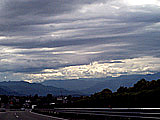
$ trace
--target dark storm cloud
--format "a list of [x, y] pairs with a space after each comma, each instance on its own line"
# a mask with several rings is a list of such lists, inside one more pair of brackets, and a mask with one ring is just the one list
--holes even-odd
[[[16, 35], [22, 36], [20, 35], [29, 36], [36, 36], [45, 34], [51, 30], [45, 29], [43, 29], [36, 26], [34, 25], [42, 25], [57, 22], [54, 20], [54, 16], [61, 14], [63, 14], [71, 11], [75, 9], [76, 7], [77, 6], [81, 4], [90, 4], [91, 2], [83, 0], [44, 0], [46, 1], [42, 0], [13, 0], [15, 1], [8, 0], [4, 0], [6, 1], [1, 1], [2, 7], [1, 5], [0, 16], [1, 20], [0, 21], [0, 34], [2, 34], [6, 36], [18, 36]], [[53, 17], [53, 19], [49, 18], [52, 17]]]
[[98, 44], [96, 43], [102, 44], [106, 42], [109, 43], [116, 41], [117, 38], [118, 40], [118, 37], [111, 37], [107, 38], [108, 37], [104, 38], [93, 38], [92, 40], [88, 39], [84, 39], [70, 40], [52, 41], [53, 40], [49, 41], [50, 40], [46, 41], [37, 41], [39, 42], [35, 41], [36, 42], [28, 40], [27, 40], [15, 42], [16, 41], [11, 42], [13, 41], [5, 41], [1, 43], [0, 44], [1, 45], [6, 46], [10, 46], [20, 48], [41, 48], [48, 47], [46, 48], [61, 47], [66, 46], [81, 45], [85, 45], [83, 44], [87, 45], [85, 44], [93, 45]]
[[5, 11], [10, 12], [8, 16], [7, 17], [9, 18], [21, 16], [26, 15], [43, 15], [45, 16], [54, 15], [66, 12], [66, 11], [70, 11], [71, 9], [70, 4], [74, 1], [72, 0], [67, 1], [57, 0], [59, 1], [53, 0], [55, 1], [51, 0], [30, 0], [26, 1], [24, 0], [20, 0], [10, 1], [10, 0], [6, 2], [7, 8], [6, 6], [4, 10], [7, 10]]
[[[22, 66], [22, 63], [17, 63], [16, 65], [16, 63], [13, 65], [5, 65], [7, 64], [0, 65], [1, 67], [0, 72], [6, 72], [19, 73], [32, 74], [43, 73], [42, 71], [46, 69], [57, 69], [65, 67], [73, 66], [77, 66], [82, 65], [84, 64], [80, 64], [76, 63], [78, 64], [71, 63], [67, 64], [58, 62], [59, 61], [52, 62], [49, 60], [34, 60], [30, 61], [32, 60], [22, 59], [24, 60], [17, 60], [17, 62], [19, 61], [23, 61], [24, 66], [23, 64]], [[33, 64], [34, 64], [34, 66], [30, 65]], [[10, 67], [5, 67], [8, 66]], [[25, 65], [26, 64], [28, 65]]]
[[[160, 57], [159, 48], [160, 44], [159, 40], [160, 36], [159, 24], [160, 20], [159, 13], [159, 8], [156, 4], [152, 5], [134, 6], [124, 3], [124, 1], [98, 0], [22, 0], [0, 0], [1, 3], [0, 8], [0, 66], [0, 72], [7, 72], [31, 74], [32, 73], [40, 73], [46, 69], [59, 69], [74, 66], [88, 65], [95, 61], [99, 61], [100, 64], [110, 63], [111, 64], [125, 64], [121, 60], [139, 58], [146, 56]], [[117, 74], [117, 70], [116, 72], [112, 74]], [[89, 73], [83, 72], [87, 75]], [[123, 73], [120, 70], [119, 73]]]

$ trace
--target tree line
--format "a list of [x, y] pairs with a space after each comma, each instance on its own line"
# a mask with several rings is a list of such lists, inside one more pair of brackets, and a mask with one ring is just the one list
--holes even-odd
[[119, 88], [118, 88], [116, 92], [112, 92], [111, 90], [107, 88], [101, 91], [90, 96], [82, 97], [73, 101], [71, 102], [73, 103], [68, 103], [63, 107], [160, 107], [160, 79], [156, 80], [148, 81], [144, 79], [142, 79], [137, 82], [137, 83], [132, 86], [134, 87], [126, 87], [122, 86]]

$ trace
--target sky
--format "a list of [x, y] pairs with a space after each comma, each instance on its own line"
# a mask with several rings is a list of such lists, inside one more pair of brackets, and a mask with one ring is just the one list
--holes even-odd
[[20, 80], [32, 82], [38, 82], [55, 79], [56, 80], [74, 79], [85, 78], [104, 78], [109, 76], [116, 77], [123, 75], [142, 74], [152, 74], [160, 72], [160, 17], [160, 0], [0, 0], [0, 81]]

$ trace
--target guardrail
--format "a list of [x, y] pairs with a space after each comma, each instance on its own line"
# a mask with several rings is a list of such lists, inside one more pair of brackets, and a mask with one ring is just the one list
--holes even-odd
[[71, 118], [69, 117], [80, 118], [90, 118], [98, 120], [99, 118], [103, 119], [116, 120], [121, 118], [122, 119], [138, 120], [141, 119], [160, 119], [160, 108], [56, 108], [54, 109], [37, 109], [37, 112], [42, 113], [47, 113], [51, 115], [56, 115]]

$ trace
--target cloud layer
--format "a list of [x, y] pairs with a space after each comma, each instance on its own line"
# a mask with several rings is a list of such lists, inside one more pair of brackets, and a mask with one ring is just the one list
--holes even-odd
[[160, 70], [159, 66], [160, 52], [159, 48], [160, 44], [159, 40], [160, 36], [159, 34], [160, 30], [160, 18], [159, 14], [160, 8], [160, 4], [159, 0], [112, 0], [65, 0], [13, 0], [15, 1], [7, 0], [0, 0], [0, 72], [1, 80], [22, 80], [41, 81], [49, 79], [61, 79], [84, 78], [93, 78], [111, 76], [118, 76], [124, 74], [143, 74], [159, 72]]

